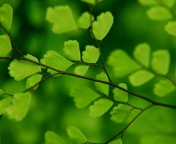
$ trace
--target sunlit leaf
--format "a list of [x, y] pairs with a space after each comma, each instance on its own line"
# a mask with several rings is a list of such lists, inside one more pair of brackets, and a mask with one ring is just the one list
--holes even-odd
[[91, 22], [95, 21], [94, 20], [94, 18], [92, 14], [91, 16], [89, 12], [84, 12], [79, 18], [77, 22], [77, 26], [80, 28], [85, 29], [89, 28], [91, 26]]
[[7, 108], [10, 106], [11, 106], [12, 98], [6, 98], [0, 101], [0, 115], [4, 114], [5, 113]]
[[3, 93], [2, 89], [0, 89], [0, 94], [1, 96], [4, 92]]
[[135, 59], [139, 62], [146, 67], [150, 66], [149, 65], [150, 57], [150, 48], [149, 44], [145, 43], [141, 43], [143, 44], [140, 44], [136, 46], [134, 51], [133, 54]]
[[[41, 59], [41, 63], [47, 65], [51, 67], [62, 71], [66, 71], [73, 63], [68, 60], [65, 58], [61, 56], [61, 55], [54, 51], [51, 50], [46, 53], [48, 54], [45, 54], [43, 59]], [[57, 73], [53, 70], [48, 69], [48, 72], [52, 74], [55, 73]]]
[[113, 70], [114, 73], [116, 77], [123, 77], [141, 68], [141, 66], [134, 61], [125, 51], [119, 49], [114, 51], [113, 51], [108, 58], [108, 62], [107, 62], [109, 66], [112, 66]]
[[80, 0], [86, 3], [94, 5], [96, 1], [97, 0]]
[[96, 117], [100, 117], [101, 116], [108, 111], [113, 104], [113, 102], [105, 98], [102, 98], [94, 102], [94, 105], [91, 105], [89, 108], [90, 112], [90, 116]]
[[166, 95], [175, 90], [175, 85], [170, 81], [166, 79], [165, 80], [161, 80], [157, 83], [155, 84], [154, 89], [154, 93], [158, 96], [162, 97]]
[[47, 131], [45, 134], [45, 144], [68, 144], [61, 138], [59, 137], [61, 136], [59, 136], [55, 133], [51, 131]]
[[113, 23], [113, 17], [111, 13], [109, 12], [105, 12], [107, 13], [102, 13], [97, 17], [97, 21], [93, 22], [93, 33], [95, 37], [97, 40], [101, 40], [106, 36], [110, 29]]
[[82, 142], [82, 144], [87, 142], [87, 140], [83, 133], [76, 127], [74, 126], [69, 126], [67, 129], [67, 133], [70, 139], [79, 144], [81, 144]]
[[83, 108], [90, 104], [90, 103], [99, 97], [101, 96], [99, 95], [92, 90], [88, 87], [82, 84], [78, 84], [72, 87], [74, 88], [71, 89], [70, 96], [75, 98], [74, 99], [74, 100], [76, 107], [81, 108]]
[[113, 110], [112, 112], [111, 110], [111, 116], [112, 114], [111, 119], [112, 120], [117, 123], [122, 123], [126, 122], [128, 118], [130, 115], [131, 111], [131, 107], [127, 105], [121, 104], [119, 104], [118, 107], [114, 107]]
[[[95, 86], [97, 90], [98, 90], [104, 94], [108, 96], [109, 90], [109, 85], [97, 82], [95, 82]], [[96, 79], [108, 82], [108, 78], [106, 74], [103, 72], [101, 73], [97, 75], [96, 74]]]
[[89, 67], [89, 66], [84, 65], [80, 65], [76, 67], [74, 71], [75, 74], [82, 75], [83, 76], [87, 71]]
[[6, 109], [6, 114], [8, 115], [9, 119], [13, 119], [17, 121], [19, 121], [23, 119], [26, 115], [27, 114], [30, 103], [31, 98], [31, 94], [27, 92], [28, 93], [18, 93], [14, 94], [14, 96], [12, 100], [12, 105]]
[[[116, 101], [127, 102], [128, 100], [128, 93], [121, 90], [117, 88], [114, 88], [113, 90], [114, 98]], [[120, 83], [119, 86], [127, 90], [127, 85], [123, 83]]]
[[154, 52], [153, 51], [152, 56], [151, 65], [153, 69], [156, 73], [164, 75], [167, 74], [168, 70], [169, 70], [170, 60], [170, 52], [169, 54], [168, 50], [158, 50]]
[[149, 6], [156, 5], [157, 4], [156, 0], [138, 0], [139, 3], [144, 6]]
[[63, 50], [66, 55], [68, 58], [68, 59], [78, 61], [80, 61], [80, 54], [79, 43], [75, 40], [70, 40], [64, 43], [64, 49]]
[[13, 15], [13, 10], [11, 6], [7, 4], [5, 4], [1, 7], [0, 8], [0, 23], [8, 32], [11, 28]]
[[174, 6], [175, 2], [175, 0], [159, 0], [157, 1], [161, 1], [159, 2], [166, 6], [170, 8]]
[[154, 74], [146, 70], [140, 70], [130, 75], [129, 78], [130, 83], [134, 86], [139, 86], [144, 84], [150, 80], [155, 76]]
[[42, 77], [43, 76], [39, 74], [35, 74], [33, 75], [27, 79], [26, 83], [26, 87], [27, 89], [33, 87], [32, 90], [36, 90], [38, 87], [38, 86], [37, 84], [34, 88], [33, 86], [37, 83], [40, 82], [40, 81]]
[[120, 139], [121, 138], [117, 139], [108, 143], [109, 144], [122, 144], [122, 140]]
[[[30, 62], [28, 62], [23, 60], [17, 61], [19, 60], [13, 60], [10, 64], [9, 68], [8, 66], [10, 76], [13, 77], [15, 77], [13, 78], [17, 81], [19, 81], [29, 76], [41, 71], [41, 67], [37, 65]], [[28, 54], [26, 57], [27, 58], [34, 61], [38, 62], [37, 58], [36, 58], [33, 56]]]
[[147, 16], [152, 20], [160, 21], [161, 20], [167, 20], [172, 18], [172, 14], [171, 13], [167, 8], [159, 6], [155, 6], [151, 8], [147, 11]]
[[176, 21], [170, 21], [170, 23], [169, 21], [165, 27], [166, 32], [171, 35], [176, 36]]
[[83, 54], [82, 58], [84, 62], [91, 63], [96, 63], [97, 62], [100, 55], [99, 50], [99, 49], [93, 46], [91, 46], [87, 45], [86, 47], [86, 51], [83, 51], [82, 55]]
[[12, 48], [11, 47], [11, 43], [9, 38], [8, 35], [0, 35], [0, 56], [5, 56], [10, 52]]
[[46, 16], [46, 20], [47, 20], [51, 23], [53, 24], [53, 29], [52, 27], [53, 32], [60, 34], [66, 32], [77, 29], [77, 27], [75, 21], [73, 17], [72, 12], [69, 6], [57, 6], [53, 8], [49, 7], [47, 10]]

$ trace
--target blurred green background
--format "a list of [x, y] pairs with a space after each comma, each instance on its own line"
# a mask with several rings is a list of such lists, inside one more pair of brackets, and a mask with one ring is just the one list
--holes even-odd
[[[54, 131], [65, 139], [68, 139], [66, 132], [66, 127], [72, 125], [76, 126], [81, 129], [83, 133], [87, 136], [88, 140], [94, 142], [105, 142], [121, 130], [125, 124], [117, 124], [111, 121], [109, 112], [100, 118], [93, 118], [89, 116], [88, 108], [84, 109], [77, 109], [74, 104], [73, 100], [69, 95], [70, 88], [78, 82], [83, 82], [91, 86], [95, 83], [68, 76], [59, 76], [61, 77], [52, 78], [42, 83], [36, 91], [32, 92], [32, 99], [28, 114], [22, 121], [18, 122], [9, 119], [4, 115], [0, 121], [1, 144], [44, 144], [44, 133], [48, 130]], [[86, 45], [95, 45], [94, 41], [88, 33], [80, 30], [67, 33], [61, 35], [55, 34], [51, 31], [51, 25], [45, 20], [46, 10], [48, 6], [65, 5], [69, 5], [73, 11], [75, 20], [77, 20], [81, 13], [88, 10], [88, 8], [86, 4], [77, 0], [0, 0], [0, 7], [5, 3], [9, 4], [13, 7], [14, 11], [13, 23], [11, 33], [19, 49], [25, 54], [30, 54], [35, 56], [40, 60], [48, 50], [54, 50], [63, 55], [63, 43], [68, 40], [77, 40], [80, 44], [81, 51], [85, 48]], [[114, 17], [114, 23], [112, 28], [102, 43], [102, 48], [103, 56], [106, 62], [109, 54], [115, 49], [120, 48], [124, 50], [131, 56], [135, 46], [140, 43], [146, 42], [150, 44], [152, 48], [152, 51], [159, 49], [169, 49], [172, 56], [171, 68], [169, 72], [170, 77], [174, 78], [174, 67], [176, 59], [176, 38], [168, 35], [163, 29], [166, 21], [162, 22], [150, 21], [145, 14], [147, 8], [142, 6], [135, 0], [105, 0], [97, 5], [93, 12], [96, 17], [98, 15], [102, 12], [111, 11]], [[176, 136], [176, 127], [175, 123], [176, 117], [176, 110], [158, 107], [154, 107], [140, 116], [128, 129], [124, 134], [123, 143], [126, 144], [147, 144], [147, 140], [151, 142], [154, 138], [151, 136], [170, 136], [168, 137]], [[157, 78], [140, 87], [132, 87], [129, 83], [127, 77], [118, 79], [116, 79], [108, 66], [108, 70], [115, 83], [123, 82], [128, 84], [128, 89], [158, 101], [171, 104], [176, 105], [176, 98], [173, 93], [163, 98], [159, 98], [152, 93], [153, 83], [159, 79]], [[11, 78], [9, 76], [7, 68], [10, 62], [5, 60], [0, 60], [0, 86], [5, 92], [10, 93], [22, 92], [25, 88], [25, 81], [16, 82]], [[141, 106], [147, 105], [146, 103], [130, 96], [130, 101], [134, 104]], [[94, 67], [89, 70], [88, 75], [93, 77], [101, 71]], [[1, 35], [4, 32], [0, 31]], [[169, 143], [170, 137], [167, 142]], [[12, 55], [18, 55], [16, 53]]]

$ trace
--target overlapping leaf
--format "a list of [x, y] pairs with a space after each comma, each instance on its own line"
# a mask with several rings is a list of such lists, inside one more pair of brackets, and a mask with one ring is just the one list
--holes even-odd
[[128, 55], [125, 51], [119, 49], [114, 51], [113, 51], [108, 58], [108, 65], [112, 66], [113, 70], [114, 73], [116, 77], [123, 77], [141, 68], [142, 67], [138, 64], [129, 56]]
[[87, 71], [89, 67], [89, 66], [84, 65], [80, 65], [76, 67], [74, 71], [75, 74], [82, 75], [83, 76]]
[[94, 5], [96, 2], [96, 0], [80, 0], [86, 3]]
[[152, 6], [157, 4], [157, 1], [155, 0], [138, 0], [138, 1], [141, 5], [148, 6]]
[[[125, 102], [129, 101], [128, 100], [128, 93], [117, 88], [114, 88], [113, 90], [114, 98], [116, 101]], [[127, 90], [127, 85], [123, 83], [120, 83], [119, 86]]]
[[100, 97], [100, 96], [88, 87], [82, 84], [78, 84], [76, 85], [71, 89], [70, 96], [73, 97], [74, 97], [74, 101], [76, 106], [79, 108], [83, 108], [90, 104], [93, 101], [99, 97]]
[[176, 21], [171, 22], [173, 21], [170, 21], [170, 23], [169, 21], [165, 27], [166, 32], [171, 35], [176, 36]]
[[0, 35], [0, 56], [5, 56], [10, 52], [12, 48], [11, 47], [11, 43], [9, 38], [8, 35]]
[[[15, 60], [13, 60], [10, 64], [9, 68], [8, 66], [10, 76], [13, 77], [15, 77], [13, 78], [17, 81], [19, 81], [29, 76], [41, 71], [41, 67], [37, 65], [27, 61], [19, 60], [21, 61]], [[27, 58], [32, 60], [38, 62], [37, 58], [36, 58], [33, 56], [28, 54], [26, 57]]]
[[[43, 59], [41, 59], [41, 63], [49, 66], [56, 69], [63, 71], [67, 70], [73, 63], [66, 59], [56, 52], [51, 50], [46, 53], [48, 54], [45, 54]], [[48, 69], [48, 72], [52, 74], [55, 73], [57, 73], [53, 70]]]
[[83, 133], [76, 127], [74, 126], [69, 126], [67, 129], [67, 133], [70, 139], [74, 141], [75, 143], [79, 144], [83, 143], [82, 144], [87, 142], [87, 140]]
[[109, 12], [105, 12], [107, 13], [102, 13], [97, 17], [97, 21], [93, 22], [93, 33], [96, 39], [98, 40], [102, 40], [107, 34], [112, 26], [113, 22], [113, 17], [111, 13]]
[[8, 32], [11, 28], [13, 15], [13, 10], [11, 6], [7, 4], [5, 4], [1, 7], [0, 8], [0, 23]]
[[102, 98], [94, 102], [94, 105], [92, 105], [89, 107], [90, 113], [91, 116], [96, 117], [100, 117], [101, 116], [108, 111], [113, 104], [113, 102], [105, 98]]
[[70, 40], [64, 43], [64, 49], [63, 50], [65, 54], [68, 58], [68, 59], [78, 61], [80, 61], [80, 54], [79, 43], [75, 40]]
[[38, 86], [37, 84], [34, 88], [33, 86], [39, 82], [40, 82], [40, 81], [42, 77], [43, 76], [39, 74], [35, 74], [33, 75], [27, 79], [26, 83], [26, 87], [27, 89], [33, 87], [32, 89], [35, 90], [39, 87]]
[[31, 97], [30, 93], [18, 93], [14, 94], [14, 96], [12, 100], [12, 105], [6, 109], [6, 114], [8, 115], [9, 119], [13, 119], [17, 121], [19, 121], [23, 119], [26, 115], [28, 111], [29, 106]]
[[4, 92], [3, 93], [2, 89], [0, 89], [0, 94], [1, 96]]
[[77, 27], [75, 21], [73, 17], [72, 12], [69, 6], [57, 6], [53, 8], [49, 7], [47, 10], [46, 19], [47, 20], [51, 23], [53, 23], [53, 29], [52, 27], [53, 32], [60, 34], [66, 32], [71, 31], [77, 29]]
[[165, 6], [170, 8], [174, 6], [175, 2], [175, 0], [158, 0], [161, 4], [165, 5]]
[[5, 113], [7, 108], [10, 107], [12, 100], [12, 98], [6, 98], [0, 101], [0, 115], [4, 114]]
[[108, 143], [109, 144], [122, 144], [122, 140], [120, 138], [115, 140], [114, 140]]

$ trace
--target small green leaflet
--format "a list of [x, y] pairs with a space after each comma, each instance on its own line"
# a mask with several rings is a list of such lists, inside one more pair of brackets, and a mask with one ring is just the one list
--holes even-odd
[[156, 73], [164, 75], [167, 74], [168, 70], [169, 70], [170, 60], [170, 52], [169, 54], [168, 50], [158, 50], [154, 52], [153, 51], [152, 56], [151, 65], [153, 69]]
[[49, 7], [47, 10], [46, 16], [46, 20], [47, 20], [51, 23], [53, 23], [53, 29], [52, 27], [53, 32], [57, 33], [58, 34], [59, 34], [71, 31], [77, 29], [77, 27], [75, 21], [73, 17], [72, 12], [69, 6], [57, 6], [53, 8]]
[[165, 31], [169, 34], [175, 36], [176, 36], [176, 21], [170, 21], [170, 23], [169, 21], [165, 27]]
[[99, 97], [101, 96], [99, 95], [92, 90], [88, 87], [82, 84], [78, 84], [74, 86], [73, 86], [71, 90], [70, 95], [72, 97], [74, 97], [74, 101], [77, 108], [84, 108], [88, 105], [93, 101]]
[[[66, 59], [56, 52], [51, 50], [46, 53], [48, 54], [45, 54], [43, 59], [41, 59], [41, 63], [47, 65], [51, 67], [62, 71], [66, 71], [73, 63]], [[54, 70], [48, 69], [48, 72], [52, 74], [56, 73]]]
[[40, 81], [42, 77], [43, 76], [39, 74], [35, 74], [33, 75], [27, 79], [26, 83], [26, 87], [27, 89], [33, 87], [32, 90], [36, 90], [38, 87], [38, 86], [37, 84], [34, 88], [33, 86], [37, 83], [40, 82]]
[[144, 6], [149, 6], [156, 5], [157, 4], [156, 0], [138, 0], [139, 3]]
[[3, 93], [2, 89], [0, 89], [0, 94], [1, 96], [4, 92]]
[[68, 144], [66, 142], [55, 133], [51, 131], [47, 131], [45, 134], [45, 144]]
[[13, 15], [13, 10], [11, 6], [7, 4], [5, 4], [1, 7], [0, 8], [0, 23], [8, 32], [11, 28]]
[[94, 105], [91, 105], [89, 108], [90, 112], [90, 116], [95, 117], [100, 117], [101, 116], [109, 110], [113, 104], [113, 102], [105, 98], [102, 98], [94, 102]]
[[4, 114], [5, 113], [7, 108], [10, 106], [11, 106], [12, 98], [6, 98], [0, 101], [0, 115]]
[[175, 90], [175, 85], [170, 81], [166, 79], [165, 80], [161, 80], [157, 83], [155, 84], [154, 88], [154, 92], [157, 96], [162, 97], [166, 95]]
[[77, 127], [73, 126], [68, 126], [70, 127], [67, 127], [66, 131], [67, 129], [67, 133], [70, 139], [74, 141], [75, 143], [80, 144], [86, 143], [87, 141], [86, 137], [84, 135]]
[[146, 70], [140, 70], [130, 75], [129, 78], [130, 83], [134, 86], [139, 86], [144, 84], [150, 80], [155, 76], [154, 74]]
[[85, 75], [85, 74], [87, 71], [89, 67], [89, 66], [84, 65], [80, 65], [76, 67], [74, 71], [74, 73], [82, 76]]
[[80, 61], [80, 54], [79, 43], [75, 40], [70, 40], [64, 43], [64, 49], [63, 50], [68, 59], [78, 61]]
[[122, 104], [119, 104], [118, 107], [114, 107], [113, 110], [112, 112], [111, 110], [111, 116], [112, 114], [111, 119], [112, 120], [117, 123], [122, 123], [126, 122], [130, 115], [131, 111], [132, 108], [130, 106]]
[[175, 0], [159, 0], [161, 3], [167, 7], [172, 8], [174, 6], [175, 2]]
[[171, 13], [167, 8], [159, 6], [155, 6], [151, 8], [147, 11], [147, 17], [148, 15], [149, 19], [158, 21], [171, 19], [172, 18], [172, 14]]
[[133, 54], [134, 58], [144, 66], [147, 67], [149, 67], [150, 55], [150, 48], [149, 44], [145, 43], [141, 43], [143, 44], [140, 44], [136, 46], [134, 51]]
[[12, 100], [12, 105], [6, 109], [6, 114], [8, 115], [9, 119], [13, 119], [17, 121], [19, 121], [23, 119], [26, 115], [28, 111], [29, 106], [31, 98], [31, 94], [27, 92], [28, 93], [18, 93], [14, 94], [14, 96]]
[[[109, 85], [98, 82], [95, 82], [95, 86], [97, 90], [98, 90], [107, 96], [108, 96], [109, 92]], [[108, 82], [108, 78], [106, 74], [103, 72], [101, 73], [97, 75], [96, 74], [96, 79]]]
[[99, 49], [93, 46], [87, 45], [86, 47], [86, 51], [83, 51], [82, 54], [83, 55], [82, 58], [84, 62], [91, 63], [96, 63], [98, 60], [100, 55], [99, 50]]
[[80, 0], [86, 3], [94, 5], [96, 2], [96, 0]]
[[9, 38], [8, 35], [0, 35], [0, 56], [5, 56], [10, 52], [12, 48], [11, 47], [11, 43]]
[[[121, 90], [117, 88], [115, 88], [113, 89], [114, 99], [117, 101], [124, 102], [128, 102], [128, 93]], [[123, 83], [120, 83], [119, 86], [127, 90], [127, 85]]]
[[105, 12], [107, 13], [102, 13], [97, 17], [97, 21], [93, 22], [93, 26], [92, 24], [93, 28], [91, 29], [93, 29], [93, 33], [96, 39], [98, 40], [102, 40], [107, 34], [112, 26], [113, 22], [113, 17], [111, 13], [109, 12]]
[[[13, 60], [10, 64], [9, 68], [8, 66], [10, 76], [13, 77], [15, 77], [13, 78], [17, 81], [19, 81], [29, 76], [41, 71], [41, 67], [37, 65], [30, 62], [25, 61], [21, 60], [20, 61], [16, 60]], [[27, 58], [34, 61], [38, 62], [37, 58], [36, 58], [33, 56], [28, 54], [26, 57]]]
[[109, 144], [122, 144], [122, 140], [120, 139], [121, 138], [117, 139], [108, 143]]
[[[91, 26], [91, 22], [93, 22], [94, 20], [93, 14], [92, 16], [89, 12], [84, 12], [79, 18], [77, 22], [77, 26], [80, 28], [85, 29], [89, 28]], [[92, 17], [92, 21], [91, 20]]]
[[113, 70], [114, 73], [116, 77], [123, 77], [141, 68], [142, 67], [138, 64], [129, 56], [128, 55], [125, 51], [118, 49], [114, 51], [113, 51], [108, 58], [108, 62], [107, 62], [109, 66], [112, 66]]

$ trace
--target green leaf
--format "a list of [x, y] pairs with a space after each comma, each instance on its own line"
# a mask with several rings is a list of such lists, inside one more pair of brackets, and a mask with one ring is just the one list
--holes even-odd
[[0, 8], [0, 23], [8, 32], [11, 28], [12, 22], [13, 13], [13, 10], [11, 6], [7, 4], [5, 4], [1, 7]]
[[170, 60], [170, 52], [169, 54], [168, 50], [158, 50], [154, 52], [153, 51], [152, 56], [151, 65], [153, 69], [156, 73], [164, 75], [167, 74], [168, 70], [169, 70]]
[[166, 95], [175, 90], [175, 85], [170, 81], [166, 79], [165, 80], [161, 80], [157, 83], [155, 84], [154, 88], [154, 92], [157, 96], [162, 97]]
[[90, 116], [95, 117], [100, 117], [101, 116], [108, 111], [113, 104], [113, 102], [105, 98], [102, 98], [94, 102], [94, 105], [91, 105], [89, 108], [90, 112]]
[[[114, 98], [116, 101], [125, 102], [129, 101], [128, 100], [128, 93], [121, 90], [117, 88], [114, 88], [113, 90]], [[127, 90], [127, 85], [123, 83], [120, 83], [119, 86]]]
[[26, 83], [26, 87], [27, 89], [33, 87], [32, 89], [32, 90], [36, 90], [37, 89], [39, 85], [36, 85], [34, 88], [33, 86], [37, 83], [40, 82], [40, 81], [42, 77], [43, 76], [39, 74], [35, 74], [33, 75], [27, 79]]
[[[80, 28], [85, 29], [89, 28], [91, 26], [91, 22], [93, 22], [94, 20], [93, 14], [92, 16], [89, 12], [84, 12], [79, 18], [77, 22], [77, 26]], [[92, 21], [91, 20], [92, 18]]]
[[105, 12], [107, 13], [102, 13], [97, 17], [97, 21], [93, 22], [93, 33], [95, 37], [97, 40], [101, 40], [106, 36], [110, 29], [113, 23], [113, 17], [111, 13], [109, 12]]
[[2, 89], [0, 89], [0, 94], [1, 96], [4, 92], [3, 93]]
[[101, 96], [99, 95], [92, 90], [88, 87], [82, 84], [78, 84], [72, 87], [74, 88], [71, 89], [70, 96], [73, 97], [74, 97], [74, 101], [77, 108], [83, 108], [90, 104], [93, 101], [99, 97]]
[[75, 21], [73, 17], [72, 12], [69, 6], [57, 6], [53, 8], [49, 7], [47, 10], [46, 16], [46, 20], [47, 20], [51, 23], [53, 23], [53, 29], [52, 27], [53, 32], [60, 34], [63, 33], [71, 31], [77, 29], [77, 27]]
[[64, 49], [63, 50], [66, 55], [68, 58], [68, 59], [78, 61], [80, 61], [80, 54], [79, 43], [75, 40], [70, 40], [64, 43]]
[[[109, 85], [98, 82], [95, 82], [95, 86], [97, 90], [98, 90], [104, 94], [108, 96], [109, 92]], [[108, 78], [106, 74], [103, 72], [101, 73], [97, 75], [96, 74], [96, 79], [108, 82]]]
[[81, 66], [77, 66], [74, 71], [75, 74], [82, 75], [83, 76], [87, 71], [89, 67], [90, 66], [83, 65], [79, 65]]
[[12, 98], [6, 98], [0, 101], [0, 115], [4, 114], [5, 113], [7, 108], [11, 106]]
[[91, 63], [96, 63], [98, 60], [100, 55], [99, 50], [99, 49], [93, 46], [91, 46], [87, 45], [86, 47], [86, 51], [83, 51], [82, 55], [83, 54], [82, 58], [84, 62]]
[[94, 5], [96, 2], [96, 0], [80, 0], [86, 3]]
[[138, 0], [139, 3], [144, 6], [149, 6], [156, 5], [157, 4], [156, 0]]
[[112, 114], [111, 119], [112, 120], [117, 123], [122, 123], [126, 122], [128, 118], [130, 115], [131, 111], [131, 107], [127, 105], [121, 104], [119, 104], [118, 107], [114, 107], [113, 110], [112, 112], [111, 110], [111, 116]]
[[0, 35], [0, 56], [5, 56], [10, 52], [12, 48], [11, 47], [11, 43], [9, 38], [8, 35]]
[[159, 0], [160, 2], [161, 3], [167, 7], [172, 8], [174, 6], [175, 2], [175, 0]]
[[[13, 77], [15, 77], [13, 78], [17, 81], [19, 81], [29, 76], [41, 71], [41, 67], [37, 65], [30, 62], [28, 62], [23, 60], [17, 61], [19, 60], [13, 60], [10, 64], [9, 68], [8, 66], [10, 76]], [[28, 54], [26, 57], [27, 58], [34, 61], [38, 62], [37, 58], [36, 58], [33, 56]]]
[[[41, 59], [41, 63], [47, 65], [51, 67], [62, 71], [66, 71], [73, 63], [66, 59], [56, 52], [51, 50], [46, 53], [48, 54], [45, 54], [43, 59]], [[48, 69], [48, 72], [52, 74], [56, 73], [54, 70]]]
[[165, 31], [169, 34], [175, 36], [176, 36], [176, 21], [171, 22], [173, 21], [170, 21], [170, 23], [169, 21], [165, 27]]
[[147, 11], [147, 16], [152, 20], [160, 21], [163, 20], [167, 20], [172, 18], [172, 14], [171, 13], [167, 8], [159, 6], [155, 6], [151, 8]]
[[113, 71], [116, 77], [123, 77], [141, 68], [142, 67], [138, 64], [129, 56], [128, 55], [125, 51], [119, 49], [114, 51], [113, 51], [108, 58], [108, 65], [113, 67]]
[[55, 133], [51, 131], [47, 131], [45, 134], [45, 144], [66, 144], [66, 142]]
[[122, 140], [120, 139], [121, 138], [117, 139], [108, 143], [109, 144], [122, 144]]
[[82, 142], [82, 144], [87, 142], [87, 140], [83, 133], [76, 127], [74, 126], [71, 126], [67, 127], [66, 131], [67, 129], [67, 133], [70, 139], [79, 144], [81, 144]]
[[13, 119], [17, 121], [19, 121], [23, 119], [26, 115], [29, 107], [31, 98], [31, 94], [27, 92], [28, 93], [18, 93], [14, 94], [14, 96], [12, 100], [12, 104], [11, 106], [7, 108], [6, 113], [8, 115], [9, 119]]
[[155, 76], [154, 74], [146, 70], [140, 70], [130, 75], [129, 78], [130, 83], [134, 86], [139, 86], [144, 84], [150, 80]]
[[141, 43], [143, 44], [140, 44], [136, 46], [134, 51], [133, 54], [134, 58], [144, 66], [147, 67], [149, 67], [150, 55], [150, 48], [149, 44], [145, 43]]

